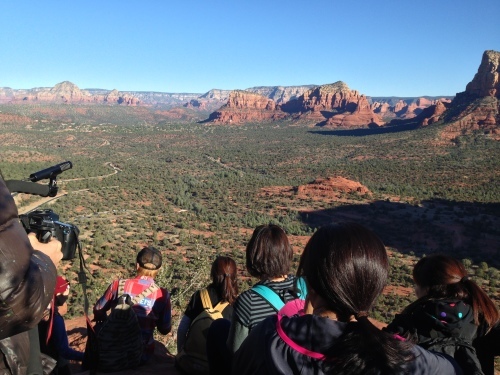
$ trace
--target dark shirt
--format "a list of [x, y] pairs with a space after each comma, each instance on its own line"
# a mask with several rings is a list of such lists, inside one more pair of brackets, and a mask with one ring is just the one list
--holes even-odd
[[[204, 310], [200, 295], [200, 291], [196, 291], [191, 297], [184, 314], [186, 316], [190, 319], [191, 322]], [[217, 293], [216, 289], [211, 283], [207, 288], [212, 305], [213, 308], [221, 301], [221, 297]], [[226, 319], [231, 320], [233, 309], [232, 305], [228, 305], [222, 312], [223, 317]]]
[[[324, 374], [322, 367], [323, 361], [300, 353], [291, 347], [281, 339], [276, 330], [276, 315], [267, 318], [253, 329], [233, 358], [233, 374], [242, 375], [273, 374], [289, 375], [294, 374], [313, 374], [320, 375]], [[302, 347], [314, 352], [325, 354], [334, 342], [342, 336], [347, 324], [326, 318], [312, 315], [288, 317], [283, 317], [281, 322], [283, 330], [289, 338]], [[462, 374], [461, 370], [451, 358], [443, 354], [429, 352], [418, 346], [411, 347], [416, 359], [405, 364], [405, 373], [409, 374], [432, 375], [445, 375]]]

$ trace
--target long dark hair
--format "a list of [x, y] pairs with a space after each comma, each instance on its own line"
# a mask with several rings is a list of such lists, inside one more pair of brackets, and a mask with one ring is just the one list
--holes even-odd
[[467, 270], [461, 261], [445, 255], [431, 255], [422, 258], [418, 261], [413, 270], [413, 277], [415, 282], [419, 287], [427, 289], [427, 295], [423, 298], [452, 298], [459, 299], [472, 306], [474, 314], [474, 321], [476, 325], [484, 322], [489, 329], [497, 323], [499, 319], [499, 313], [494, 303], [482, 289], [472, 280], [468, 276]]
[[219, 296], [222, 300], [233, 304], [238, 295], [237, 274], [237, 269], [235, 261], [231, 258], [226, 256], [218, 256], [212, 264], [211, 271], [212, 284], [216, 289]]
[[350, 223], [341, 223], [320, 228], [308, 241], [299, 263], [298, 276], [305, 276], [308, 286], [324, 299], [331, 311], [335, 312], [339, 320], [348, 322], [353, 315], [357, 321], [348, 323], [346, 329], [340, 338], [331, 347], [326, 355], [324, 369], [325, 373], [345, 374], [378, 373], [391, 374], [400, 373], [406, 361], [414, 359], [410, 349], [412, 344], [396, 340], [393, 336], [380, 330], [372, 324], [368, 318], [368, 314], [386, 284], [389, 264], [385, 247], [381, 240], [371, 231], [358, 224]]
[[280, 226], [272, 224], [258, 226], [255, 230], [246, 248], [246, 266], [249, 273], [254, 277], [271, 279], [270, 278], [283, 276], [288, 274], [293, 256], [293, 251], [286, 234]]

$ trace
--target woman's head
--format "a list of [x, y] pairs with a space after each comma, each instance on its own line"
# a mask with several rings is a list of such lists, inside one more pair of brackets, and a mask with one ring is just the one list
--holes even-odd
[[322, 297], [332, 311], [336, 312], [339, 318], [347, 318], [352, 315], [364, 315], [369, 311], [386, 284], [389, 264], [385, 247], [381, 240], [373, 232], [358, 224], [350, 223], [341, 223], [320, 228], [311, 238], [306, 246], [299, 265], [298, 274], [305, 276], [309, 286], [316, 293]]
[[431, 255], [420, 259], [414, 267], [413, 272], [413, 278], [418, 290], [423, 294], [438, 298], [445, 297], [453, 297], [463, 299], [468, 297], [468, 293], [464, 286], [460, 281], [467, 276], [467, 271], [464, 266], [460, 261], [444, 255]]
[[[405, 363], [413, 359], [410, 342], [397, 341], [389, 334], [380, 330], [371, 323], [367, 316], [375, 301], [382, 291], [387, 281], [389, 264], [385, 246], [376, 234], [361, 225], [353, 223], [341, 223], [323, 227], [316, 231], [307, 244], [301, 258], [298, 271], [298, 276], [304, 276], [308, 285], [310, 294], [321, 297], [321, 306], [336, 313], [337, 319], [348, 322], [339, 340], [334, 340], [326, 355], [323, 371], [327, 373], [343, 374], [382, 373], [386, 374], [401, 373]], [[349, 321], [353, 315], [358, 322]]]
[[293, 252], [288, 240], [287, 236], [283, 229], [276, 225], [271, 224], [259, 226], [255, 229], [246, 249], [246, 266], [249, 273], [253, 276], [262, 279], [267, 279], [281, 277], [288, 274], [293, 256]]
[[211, 271], [212, 284], [214, 285], [223, 300], [228, 301], [231, 305], [238, 295], [237, 274], [237, 269], [235, 261], [231, 258], [226, 256], [218, 256], [212, 264]]
[[417, 296], [421, 297], [425, 296], [429, 298], [450, 298], [459, 299], [471, 305], [474, 311], [475, 324], [479, 324], [479, 320], [484, 320], [489, 326], [493, 325], [498, 319], [499, 315], [495, 305], [482, 289], [472, 280], [469, 277], [466, 269], [462, 262], [446, 255], [431, 255], [423, 258], [418, 261], [413, 270], [413, 278], [416, 285]]

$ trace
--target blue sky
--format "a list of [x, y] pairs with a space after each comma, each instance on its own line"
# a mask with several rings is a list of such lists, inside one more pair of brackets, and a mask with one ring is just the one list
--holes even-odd
[[20, 1], [1, 1], [0, 8], [0, 87], [23, 88], [50, 87], [67, 79], [81, 88], [99, 88], [132, 91], [189, 92], [203, 93], [212, 89], [243, 89], [256, 86], [322, 84], [343, 81], [351, 88], [370, 96], [398, 96], [453, 95], [462, 91], [477, 71], [484, 51], [490, 49], [500, 51], [500, 0], [381, 1], [365, 0], [352, 1], [244, 0], [222, 1], [217, 0], [71, 1]]

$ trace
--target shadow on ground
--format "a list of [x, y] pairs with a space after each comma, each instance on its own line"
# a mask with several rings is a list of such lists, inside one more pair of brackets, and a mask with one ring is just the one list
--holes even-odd
[[495, 268], [500, 268], [500, 203], [487, 204], [463, 202], [453, 202], [440, 199], [423, 201], [418, 205], [388, 201], [377, 201], [367, 204], [354, 204], [314, 211], [305, 211], [300, 213], [301, 218], [306, 225], [317, 227], [333, 222], [344, 221], [354, 221], [369, 227], [379, 235], [387, 246], [394, 248], [403, 253], [419, 255], [434, 253], [445, 253], [460, 259], [468, 258], [477, 263], [484, 261]]

